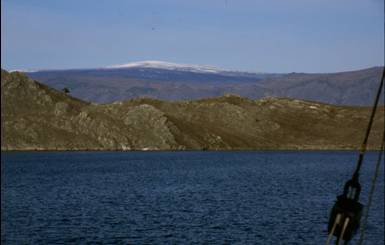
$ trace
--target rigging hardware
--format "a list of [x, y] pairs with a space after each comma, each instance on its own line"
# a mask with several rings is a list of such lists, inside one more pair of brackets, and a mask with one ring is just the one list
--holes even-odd
[[348, 244], [348, 243], [359, 229], [363, 206], [359, 201], [359, 197], [361, 190], [361, 186], [359, 182], [359, 177], [360, 171], [366, 150], [368, 140], [374, 119], [384, 83], [385, 73], [385, 67], [384, 67], [379, 87], [377, 92], [367, 128], [363, 142], [361, 146], [356, 168], [351, 179], [346, 182], [344, 187], [344, 191], [342, 195], [337, 196], [337, 200], [332, 208], [328, 226], [328, 232], [329, 232], [326, 244], [329, 245], [333, 235], [337, 237], [336, 244], [338, 245], [341, 240], [345, 240], [344, 244]]

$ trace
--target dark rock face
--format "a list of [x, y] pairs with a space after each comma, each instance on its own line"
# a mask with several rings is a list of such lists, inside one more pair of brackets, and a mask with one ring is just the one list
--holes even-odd
[[[284, 149], [357, 149], [360, 145], [371, 108], [359, 107], [335, 106], [306, 101], [283, 98], [265, 98], [256, 101], [234, 95], [190, 101], [164, 101], [148, 98], [142, 98], [116, 103], [99, 105], [86, 102], [50, 88], [35, 81], [18, 72], [9, 73], [2, 70], [1, 79], [1, 150], [184, 150], [188, 149], [195, 150]], [[378, 109], [371, 137], [370, 148], [378, 148], [384, 123], [384, 106]]]
[[108, 103], [141, 97], [145, 96], [165, 100], [173, 100], [200, 99], [210, 97], [222, 96], [226, 93], [233, 93], [251, 99], [259, 99], [267, 96], [284, 97], [316, 101], [324, 103], [344, 105], [371, 106], [375, 92], [380, 80], [382, 72], [382, 67], [375, 67], [357, 71], [323, 74], [290, 73], [286, 74], [261, 74], [238, 72], [229, 72], [223, 71], [216, 73], [197, 72], [135, 67], [137, 68], [66, 70], [42, 71], [27, 73], [29, 77], [36, 79], [49, 86], [57, 89], [70, 88], [71, 94], [81, 99], [98, 103]]

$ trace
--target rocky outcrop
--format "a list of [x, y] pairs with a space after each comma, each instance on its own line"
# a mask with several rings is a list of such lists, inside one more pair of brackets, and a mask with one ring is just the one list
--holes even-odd
[[[142, 98], [109, 104], [99, 105], [85, 102], [43, 85], [17, 72], [1, 72], [1, 150], [199, 150], [282, 149], [357, 149], [361, 142], [371, 108], [338, 106], [291, 99], [270, 97], [255, 101], [234, 95], [190, 101], [164, 101], [148, 98]], [[378, 147], [384, 124], [384, 107], [378, 110], [369, 144], [372, 149]]]

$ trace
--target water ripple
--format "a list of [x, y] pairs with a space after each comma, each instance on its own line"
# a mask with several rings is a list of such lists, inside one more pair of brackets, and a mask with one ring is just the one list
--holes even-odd
[[[157, 152], [103, 153], [75, 152], [46, 153], [1, 153], [1, 213], [1, 244], [324, 244], [326, 236], [326, 225], [330, 208], [336, 196], [351, 173], [357, 154], [350, 152]], [[367, 244], [384, 244], [384, 181], [381, 175], [375, 194], [366, 235]], [[364, 203], [373, 171], [374, 153], [369, 155], [361, 179], [363, 187], [362, 196]]]

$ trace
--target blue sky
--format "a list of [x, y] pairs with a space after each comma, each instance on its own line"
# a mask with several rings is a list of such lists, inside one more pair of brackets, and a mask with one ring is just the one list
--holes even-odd
[[384, 64], [384, 9], [383, 0], [156, 0], [1, 0], [1, 67], [7, 69], [56, 69], [98, 67], [144, 60], [160, 60], [179, 63], [204, 64], [212, 65], [227, 69], [260, 72], [327, 72], [351, 70], [380, 65]]

